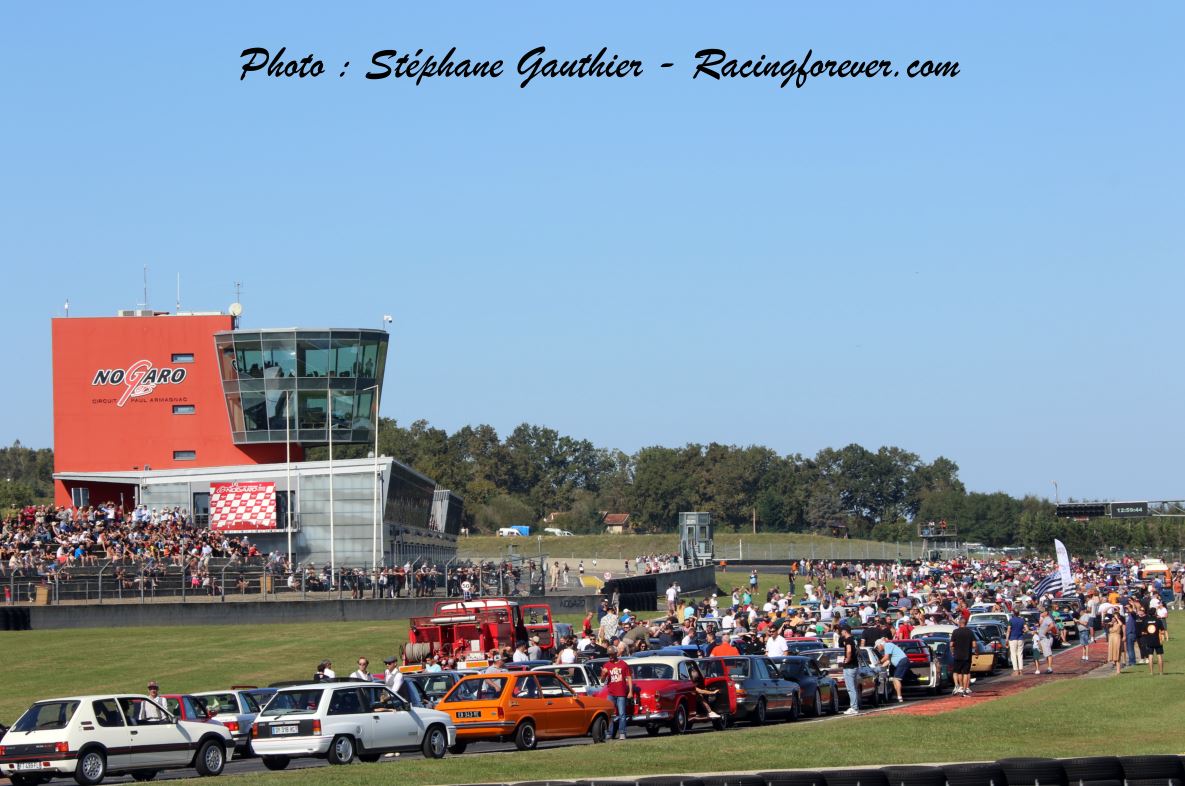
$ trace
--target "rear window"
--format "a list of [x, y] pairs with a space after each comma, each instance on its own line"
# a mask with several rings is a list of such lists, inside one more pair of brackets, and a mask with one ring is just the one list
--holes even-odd
[[308, 690], [278, 691], [261, 714], [266, 717], [272, 717], [286, 714], [305, 713], [310, 714], [316, 712], [321, 702], [324, 691], [319, 689]]
[[453, 689], [442, 701], [448, 703], [472, 701], [497, 700], [503, 693], [509, 680], [504, 677], [492, 677], [463, 680], [456, 685]]
[[742, 659], [725, 661], [729, 676], [735, 680], [743, 680], [748, 678], [750, 674], [750, 664], [748, 660]]
[[639, 663], [631, 665], [630, 669], [634, 679], [642, 679], [669, 680], [674, 679], [674, 670], [672, 666], [665, 664]]
[[35, 704], [26, 711], [11, 728], [9, 732], [29, 732], [47, 730], [57, 730], [65, 728], [81, 703], [77, 701], [56, 701]]
[[233, 693], [206, 694], [200, 698], [206, 702], [207, 708], [218, 713], [227, 713], [238, 714], [238, 703]]

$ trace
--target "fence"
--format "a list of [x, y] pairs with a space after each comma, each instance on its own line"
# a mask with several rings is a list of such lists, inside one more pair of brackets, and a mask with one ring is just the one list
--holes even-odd
[[716, 560], [743, 562], [747, 560], [783, 560], [790, 561], [803, 559], [818, 560], [912, 560], [925, 558], [927, 551], [921, 542], [882, 542], [836, 539], [821, 542], [774, 544], [766, 542], [746, 543], [744, 538], [718, 538], [714, 542]]

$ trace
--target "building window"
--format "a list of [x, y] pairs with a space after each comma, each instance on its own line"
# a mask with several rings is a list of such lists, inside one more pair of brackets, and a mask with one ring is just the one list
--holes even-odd
[[189, 461], [196, 460], [196, 451], [192, 450], [179, 450], [173, 452], [173, 459], [176, 461]]
[[172, 363], [176, 364], [183, 363], [194, 363], [194, 353], [172, 353]]
[[190, 415], [195, 414], [195, 405], [173, 405], [172, 410], [174, 415]]

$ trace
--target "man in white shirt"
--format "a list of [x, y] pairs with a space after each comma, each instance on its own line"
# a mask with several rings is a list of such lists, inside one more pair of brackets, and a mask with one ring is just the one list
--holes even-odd
[[384, 674], [384, 684], [394, 692], [398, 692], [403, 682], [403, 675], [397, 666], [397, 658], [391, 657], [384, 660], [386, 667]]
[[150, 681], [147, 685], [149, 701], [144, 701], [140, 703], [137, 720], [152, 723], [158, 723], [166, 720], [167, 714], [163, 708], [165, 701], [159, 694], [159, 685], [154, 681]]
[[765, 644], [766, 655], [770, 657], [777, 657], [786, 655], [788, 650], [788, 646], [785, 638], [780, 631], [770, 631]]
[[513, 662], [525, 662], [530, 660], [526, 650], [527, 649], [525, 644], [520, 643], [515, 650], [512, 658]]

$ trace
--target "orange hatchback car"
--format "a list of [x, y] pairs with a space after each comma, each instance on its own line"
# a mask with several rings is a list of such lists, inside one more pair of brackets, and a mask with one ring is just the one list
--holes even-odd
[[479, 741], [513, 741], [519, 750], [534, 750], [539, 740], [589, 735], [597, 743], [606, 741], [615, 708], [609, 700], [576, 694], [564, 681], [553, 673], [517, 672], [470, 675], [459, 681], [434, 707], [449, 715], [456, 725], [456, 743], [449, 751], [453, 753], [462, 753], [469, 743]]

